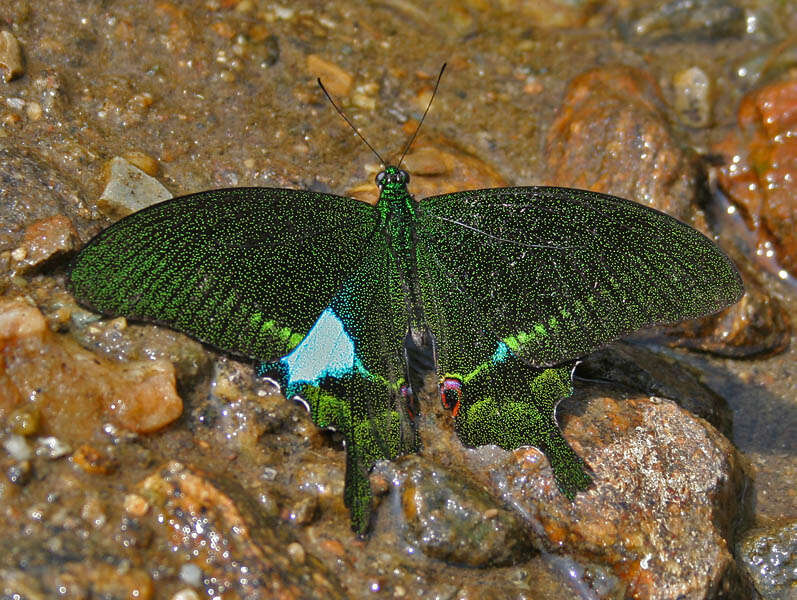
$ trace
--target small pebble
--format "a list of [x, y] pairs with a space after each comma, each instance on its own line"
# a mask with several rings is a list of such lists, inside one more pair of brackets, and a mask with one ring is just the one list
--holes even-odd
[[693, 67], [675, 73], [673, 80], [673, 85], [676, 92], [674, 106], [682, 121], [687, 125], [694, 127], [705, 127], [711, 124], [712, 108], [712, 82], [704, 71], [697, 67]]
[[41, 117], [43, 111], [41, 105], [37, 102], [33, 101], [26, 104], [26, 111], [28, 118], [34, 121], [38, 121]]
[[290, 511], [289, 520], [297, 524], [304, 525], [311, 523], [316, 517], [318, 510], [318, 499], [314, 496], [308, 496], [297, 502]]
[[3, 115], [1, 120], [4, 125], [11, 126], [15, 125], [21, 122], [22, 118], [21, 116], [15, 113], [7, 113]]
[[56, 437], [52, 436], [41, 438], [37, 441], [37, 446], [35, 452], [37, 456], [43, 456], [53, 460], [68, 455], [72, 451], [70, 446]]
[[91, 446], [87, 445], [83, 445], [74, 452], [71, 459], [84, 471], [91, 474], [99, 474], [106, 475], [115, 470], [116, 464], [113, 459], [103, 454]]
[[404, 163], [409, 172], [417, 175], [432, 176], [445, 174], [448, 170], [443, 153], [436, 148], [427, 146], [419, 148], [406, 156]]
[[80, 243], [78, 234], [68, 217], [60, 214], [34, 221], [26, 228], [22, 245], [12, 252], [13, 266], [18, 273], [22, 273], [38, 267], [56, 255], [63, 255], [72, 252]]
[[292, 561], [296, 564], [303, 564], [305, 560], [305, 551], [302, 545], [297, 542], [293, 542], [288, 545], [286, 549], [287, 552]]
[[197, 565], [190, 563], [185, 563], [180, 569], [180, 579], [187, 584], [198, 588], [202, 583], [202, 574], [201, 570]]
[[107, 181], [106, 186], [97, 202], [98, 207], [107, 215], [121, 217], [151, 205], [171, 198], [172, 194], [158, 181], [139, 168], [122, 157], [115, 157], [106, 165]]
[[172, 596], [172, 600], [200, 600], [199, 596], [195, 590], [189, 588], [185, 588], [178, 591]]
[[356, 106], [363, 109], [370, 110], [374, 110], [376, 107], [376, 101], [373, 97], [360, 93], [354, 93], [352, 96], [352, 103]]
[[2, 70], [4, 79], [7, 82], [22, 75], [24, 71], [22, 60], [22, 53], [19, 43], [12, 33], [3, 29], [0, 33], [0, 70]]
[[156, 159], [140, 151], [132, 151], [124, 154], [123, 158], [131, 164], [145, 172], [149, 176], [154, 177], [158, 176], [160, 172], [160, 165]]
[[150, 505], [145, 498], [137, 494], [132, 493], [126, 495], [123, 503], [125, 512], [129, 515], [135, 517], [142, 517], [148, 512]]
[[34, 434], [38, 431], [40, 423], [40, 414], [35, 408], [25, 407], [21, 407], [14, 410], [8, 418], [8, 422], [13, 433], [22, 436], [29, 436]]
[[6, 478], [12, 483], [16, 485], [22, 486], [29, 482], [32, 474], [32, 466], [29, 460], [22, 460], [9, 466], [6, 471]]
[[307, 56], [306, 64], [308, 72], [315, 77], [320, 78], [322, 82], [331, 95], [340, 97], [348, 95], [352, 85], [353, 79], [352, 75], [337, 65], [324, 59], [317, 55], [312, 54]]
[[81, 508], [81, 516], [83, 520], [90, 524], [96, 529], [101, 528], [107, 521], [107, 516], [103, 505], [99, 498], [91, 496], [86, 499], [86, 501]]
[[341, 542], [335, 539], [326, 539], [321, 541], [319, 545], [325, 553], [328, 553], [338, 557], [343, 557], [345, 554], [345, 548]]
[[526, 81], [523, 90], [523, 92], [530, 95], [534, 95], [538, 94], [543, 91], [544, 87], [538, 78], [533, 76], [529, 76]]
[[26, 439], [22, 435], [12, 434], [3, 441], [3, 445], [5, 449], [11, 457], [18, 461], [22, 461], [30, 459], [32, 455], [32, 451]]

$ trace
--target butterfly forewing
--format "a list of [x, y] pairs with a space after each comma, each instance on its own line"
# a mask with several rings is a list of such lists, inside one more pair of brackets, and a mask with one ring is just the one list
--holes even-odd
[[234, 188], [201, 193], [172, 199], [128, 216], [94, 237], [74, 260], [70, 275], [69, 288], [80, 302], [101, 313], [166, 324], [227, 352], [266, 360], [280, 356], [299, 343], [340, 286], [359, 268], [368, 241], [375, 235], [379, 216], [372, 206], [346, 198], [306, 191], [268, 188]]
[[[502, 340], [512, 352], [536, 366], [549, 366], [577, 358], [609, 341], [648, 325], [671, 323], [712, 313], [738, 300], [743, 292], [738, 273], [729, 259], [705, 236], [670, 216], [640, 204], [593, 192], [562, 188], [532, 187], [468, 191], [426, 198], [419, 203], [417, 230], [419, 266], [427, 281], [424, 302], [438, 345], [446, 350], [440, 366], [445, 369], [464, 369], [484, 361]], [[462, 321], [472, 322], [471, 336], [461, 336]]]

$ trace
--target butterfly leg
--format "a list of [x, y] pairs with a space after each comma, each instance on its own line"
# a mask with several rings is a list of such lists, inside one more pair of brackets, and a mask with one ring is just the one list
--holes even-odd
[[509, 451], [522, 446], [538, 447], [549, 459], [558, 488], [571, 501], [577, 492], [586, 489], [591, 482], [587, 466], [568, 444], [555, 420], [555, 411], [558, 401], [572, 394], [573, 389], [569, 367], [534, 369], [515, 361], [507, 361], [500, 365], [492, 365], [468, 381], [459, 385], [451, 378], [444, 379], [442, 387], [444, 405], [452, 410], [457, 434], [465, 445], [473, 447], [488, 444], [495, 444]]

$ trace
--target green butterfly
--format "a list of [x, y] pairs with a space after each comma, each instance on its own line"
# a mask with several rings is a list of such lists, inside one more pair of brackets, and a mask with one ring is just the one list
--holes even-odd
[[734, 264], [710, 239], [668, 215], [627, 200], [588, 191], [553, 187], [513, 187], [444, 194], [416, 201], [408, 191], [409, 173], [390, 165], [376, 176], [381, 195], [376, 206], [329, 194], [279, 188], [235, 188], [201, 192], [156, 204], [122, 219], [93, 238], [72, 262], [68, 288], [82, 304], [98, 312], [167, 325], [228, 353], [258, 360], [257, 374], [277, 380], [285, 396], [298, 398], [308, 407], [315, 425], [340, 431], [346, 443], [345, 499], [355, 531], [363, 535], [369, 527], [372, 498], [368, 475], [376, 461], [419, 451], [417, 392], [428, 374], [436, 375], [444, 406], [452, 411], [457, 434], [466, 446], [496, 444], [507, 450], [531, 444], [547, 455], [559, 488], [570, 499], [591, 482], [586, 466], [565, 441], [554, 418], [557, 403], [572, 393], [571, 372], [574, 361], [606, 343], [641, 328], [707, 315], [739, 300], [744, 290]]

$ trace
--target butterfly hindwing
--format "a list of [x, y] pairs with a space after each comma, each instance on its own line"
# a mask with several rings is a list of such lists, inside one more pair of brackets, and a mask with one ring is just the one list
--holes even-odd
[[74, 260], [68, 286], [80, 302], [98, 312], [165, 324], [218, 348], [237, 355], [265, 359], [281, 356], [301, 340], [338, 288], [360, 265], [367, 240], [373, 238], [379, 218], [375, 208], [350, 199], [316, 192], [269, 188], [233, 188], [199, 193], [162, 202], [124, 218], [94, 237]]
[[362, 535], [367, 530], [370, 520], [372, 497], [368, 475], [377, 460], [394, 458], [418, 450], [418, 437], [402, 391], [405, 381], [405, 368], [402, 357], [403, 339], [407, 324], [401, 281], [382, 238], [375, 238], [365, 254], [362, 265], [341, 287], [305, 338], [291, 353], [279, 360], [262, 366], [260, 372], [279, 380], [286, 396], [299, 398], [305, 402], [316, 425], [341, 432], [346, 444], [346, 478], [344, 500], [351, 513], [353, 529]]
[[[556, 481], [561, 490], [569, 499], [589, 485], [590, 479], [584, 463], [568, 445], [556, 422], [556, 407], [559, 401], [572, 395], [571, 367], [536, 368], [519, 358], [490, 331], [484, 315], [476, 310], [458, 311], [469, 304], [467, 299], [445, 274], [443, 265], [428, 254], [428, 247], [419, 249], [421, 285], [425, 293], [426, 316], [431, 329], [437, 332], [437, 353], [443, 403], [453, 413], [456, 432], [463, 444], [470, 447], [493, 444], [509, 450], [524, 446], [534, 446], [543, 451], [548, 458]], [[458, 345], [452, 342], [460, 339], [468, 339], [468, 353], [458, 352]]]
[[[587, 191], [561, 188], [531, 187], [467, 191], [427, 198], [419, 202], [417, 227], [419, 258], [447, 275], [447, 286], [458, 291], [443, 310], [450, 315], [475, 315], [494, 340], [503, 340], [517, 356], [538, 367], [556, 365], [579, 357], [610, 341], [645, 326], [675, 322], [712, 313], [738, 300], [743, 291], [739, 275], [730, 260], [705, 236], [670, 216], [631, 201]], [[435, 337], [453, 359], [476, 365], [484, 361], [484, 348], [473, 349], [472, 339], [450, 335], [443, 329], [435, 329], [434, 318], [429, 320]]]
[[537, 369], [529, 366], [515, 357], [508, 351], [505, 355], [494, 357], [463, 378], [461, 389], [461, 404], [455, 412], [455, 429], [464, 445], [473, 447], [488, 444], [495, 444], [509, 451], [524, 446], [533, 446], [541, 450], [548, 458], [559, 489], [572, 501], [577, 492], [586, 489], [591, 481], [585, 463], [572, 449], [562, 434], [556, 421], [555, 414], [557, 403], [573, 393], [571, 366]]

